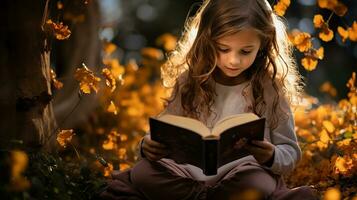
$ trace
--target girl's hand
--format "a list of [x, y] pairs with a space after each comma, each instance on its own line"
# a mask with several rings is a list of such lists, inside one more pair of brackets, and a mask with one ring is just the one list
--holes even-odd
[[243, 148], [253, 155], [256, 160], [257, 160], [259, 164], [263, 164], [270, 160], [274, 154], [274, 152], [275, 146], [271, 143], [264, 139], [264, 141], [252, 140], [252, 144], [247, 143], [247, 139], [243, 138], [244, 139], [240, 139], [236, 144], [235, 148]]
[[145, 156], [148, 160], [155, 161], [156, 161], [168, 155], [168, 150], [166, 146], [162, 144], [155, 141], [151, 140], [150, 135], [146, 135], [143, 140], [142, 147], [142, 151]]

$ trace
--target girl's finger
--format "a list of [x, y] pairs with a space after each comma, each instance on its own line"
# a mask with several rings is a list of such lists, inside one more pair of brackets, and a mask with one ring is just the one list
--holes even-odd
[[154, 161], [159, 160], [156, 158], [158, 157], [153, 154], [149, 152], [145, 152], [145, 156], [148, 157], [146, 158], [152, 161]]
[[155, 148], [148, 148], [147, 150], [151, 153], [156, 154], [163, 155], [167, 154], [168, 151], [166, 150]]
[[268, 141], [264, 141], [252, 140], [252, 144], [253, 144], [262, 148], [270, 148], [271, 146], [271, 145]]
[[266, 150], [259, 147], [257, 147], [253, 145], [247, 143], [247, 144], [243, 147], [251, 153], [254, 154], [265, 154], [266, 152]]
[[160, 143], [152, 140], [150, 139], [146, 141], [145, 141], [148, 145], [154, 147], [163, 149], [167, 148], [166, 145]]

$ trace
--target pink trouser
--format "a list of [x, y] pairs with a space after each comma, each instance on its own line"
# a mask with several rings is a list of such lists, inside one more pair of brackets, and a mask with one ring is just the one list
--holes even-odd
[[203, 181], [194, 180], [192, 176], [184, 169], [177, 166], [168, 166], [163, 163], [151, 161], [142, 158], [133, 168], [120, 172], [114, 172], [111, 180], [105, 190], [100, 196], [103, 199], [127, 199], [131, 200], [138, 199], [161, 200], [207, 199], [217, 200], [232, 199], [242, 199], [240, 195], [244, 190], [253, 189], [258, 192], [263, 197], [260, 199], [293, 200], [313, 200], [318, 199], [310, 187], [304, 186], [292, 189], [288, 189], [281, 177], [261, 168], [248, 163], [237, 166], [226, 174], [214, 185], [208, 184]]

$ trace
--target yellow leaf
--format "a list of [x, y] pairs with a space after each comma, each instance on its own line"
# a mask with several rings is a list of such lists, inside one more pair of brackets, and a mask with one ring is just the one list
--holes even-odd
[[11, 175], [13, 178], [17, 178], [20, 177], [27, 167], [28, 163], [28, 157], [26, 153], [22, 151], [18, 150], [15, 150], [11, 151]]
[[92, 89], [93, 90], [96, 92], [98, 92], [99, 81], [101, 80], [100, 78], [95, 76], [93, 72], [86, 67], [84, 63], [83, 62], [83, 67], [79, 68], [77, 68], [74, 77], [75, 75], [76, 80], [80, 82], [80, 88], [82, 92], [86, 94], [90, 94]]
[[339, 2], [338, 3], [333, 9], [333, 10], [337, 15], [341, 17], [345, 15], [348, 9], [347, 8], [343, 3]]
[[115, 78], [109, 69], [105, 68], [103, 70], [102, 68], [102, 73], [106, 80], [106, 84], [111, 90], [112, 93], [116, 88], [116, 80]]
[[118, 151], [119, 160], [120, 159], [125, 159], [127, 155], [126, 154], [127, 152], [125, 148], [120, 148]]
[[319, 15], [315, 15], [313, 19], [313, 21], [315, 28], [321, 28], [325, 22], [322, 16], [323, 15], [317, 14]]
[[61, 1], [57, 1], [57, 9], [59, 10], [63, 9], [63, 3]]
[[284, 1], [279, 1], [273, 8], [276, 14], [280, 16], [286, 15], [285, 14], [285, 13], [289, 5], [285, 4]]
[[357, 40], [357, 23], [355, 20], [352, 25], [352, 27], [348, 28], [348, 32], [349, 38], [350, 40], [356, 42]]
[[116, 80], [119, 80], [119, 77], [124, 74], [125, 70], [124, 66], [120, 65], [119, 61], [117, 60], [119, 59], [104, 59], [103, 62], [105, 65], [110, 66], [110, 70], [112, 75], [114, 76]]
[[304, 68], [309, 71], [313, 71], [316, 67], [318, 62], [316, 59], [309, 57], [304, 57], [306, 58], [302, 58], [301, 63]]
[[344, 43], [349, 36], [348, 31], [349, 30], [346, 30], [343, 28], [339, 26], [338, 26], [337, 30], [342, 39], [342, 40]]
[[328, 94], [332, 96], [333, 97], [335, 97], [337, 95], [337, 91], [335, 87], [328, 81], [324, 82], [320, 87], [320, 91]]
[[161, 50], [154, 48], [150, 47], [146, 47], [146, 48], [141, 49], [141, 52], [142, 56], [147, 57], [152, 59], [161, 60], [165, 57], [164, 56]]
[[116, 144], [115, 145], [114, 141], [110, 140], [107, 140], [103, 142], [102, 147], [103, 149], [107, 150], [111, 150], [115, 148]]
[[68, 129], [70, 130], [61, 130], [57, 135], [57, 141], [62, 147], [66, 147], [66, 146], [72, 139], [73, 135], [75, 135], [75, 132], [74, 134], [73, 129]]
[[53, 22], [51, 19], [49, 19], [46, 21], [46, 25], [45, 27], [46, 31], [47, 31], [53, 34], [56, 38], [56, 39], [60, 40], [64, 40], [69, 38], [71, 34], [71, 32], [68, 28], [68, 26], [63, 25], [63, 23], [62, 22], [58, 23]]
[[11, 173], [10, 190], [18, 192], [26, 190], [30, 187], [30, 184], [29, 179], [28, 181], [26, 177], [22, 176], [26, 169], [28, 164], [28, 160], [29, 160], [27, 155], [24, 151], [18, 150], [15, 150], [11, 151]]
[[328, 134], [325, 130], [322, 130], [320, 133], [320, 141], [326, 144], [328, 144], [331, 140], [331, 139]]
[[53, 70], [53, 69], [50, 70], [51, 76], [51, 82], [56, 89], [61, 89], [63, 87], [63, 83], [61, 82], [56, 79], [56, 74]]
[[335, 131], [335, 127], [334, 126], [330, 121], [324, 120], [323, 123], [324, 128], [330, 133], [333, 133]]
[[121, 171], [125, 170], [131, 167], [129, 166], [131, 165], [129, 165], [125, 163], [120, 163], [119, 166]]
[[105, 167], [104, 170], [104, 175], [105, 177], [109, 177], [110, 176], [112, 171], [113, 171], [113, 165], [110, 163], [108, 163], [108, 167]]
[[171, 34], [167, 33], [165, 34], [164, 34], [157, 38], [156, 43], [159, 46], [163, 46], [166, 51], [170, 51], [174, 50], [176, 46], [177, 38]]
[[318, 59], [322, 60], [324, 56], [324, 49], [325, 48], [321, 47], [316, 51], [315, 52], [314, 57]]
[[115, 116], [116, 114], [117, 116], [118, 108], [114, 103], [112, 100], [111, 102], [107, 109], [107, 112], [114, 113]]
[[320, 8], [325, 8], [330, 10], [337, 14], [339, 16], [344, 16], [346, 13], [348, 9], [347, 8], [345, 5], [337, 0], [318, 0], [318, 4]]
[[304, 52], [311, 48], [312, 47], [311, 38], [310, 34], [305, 32], [301, 32], [303, 33], [297, 33], [293, 40], [293, 44], [295, 45], [300, 52]]
[[118, 47], [114, 44], [109, 42], [105, 42], [104, 45], [103, 50], [104, 48], [104, 52], [108, 55], [112, 54], [112, 52], [114, 52], [117, 48]]
[[352, 167], [353, 169], [353, 163], [352, 159], [343, 157], [337, 157], [336, 161], [335, 162], [335, 173], [339, 173], [344, 174], [348, 172]]
[[335, 188], [328, 188], [325, 193], [324, 196], [323, 200], [340, 200], [341, 198], [341, 191], [340, 193], [339, 189]]
[[120, 141], [122, 141], [123, 142], [128, 140], [128, 136], [125, 134], [120, 134]]
[[323, 27], [320, 33], [319, 34], [319, 38], [324, 41], [327, 42], [332, 40], [334, 36], [334, 32], [326, 26], [323, 26]]

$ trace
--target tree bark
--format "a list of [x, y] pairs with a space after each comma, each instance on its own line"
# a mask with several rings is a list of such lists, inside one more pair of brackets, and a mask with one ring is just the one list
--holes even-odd
[[1, 107], [5, 112], [1, 112], [1, 125], [0, 142], [1, 148], [10, 149], [17, 147], [34, 149], [41, 148], [52, 133], [56, 125], [51, 101], [52, 95], [50, 80], [50, 46], [42, 28], [44, 14], [48, 15], [48, 9], [45, 9], [46, 4], [46, 0], [31, 1], [9, 0], [1, 1], [0, 11], [2, 20], [1, 29], [2, 35], [1, 37], [0, 56], [1, 70], [1, 80], [5, 85], [0, 88], [1, 98]]

